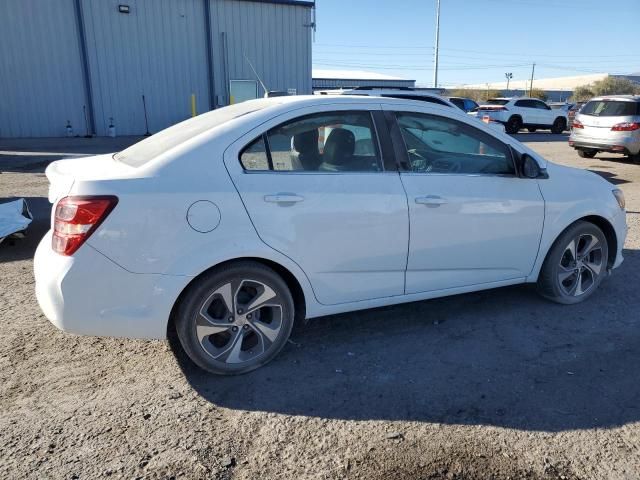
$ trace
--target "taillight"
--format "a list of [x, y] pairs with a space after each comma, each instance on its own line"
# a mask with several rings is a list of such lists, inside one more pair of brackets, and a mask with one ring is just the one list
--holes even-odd
[[610, 129], [613, 131], [634, 131], [640, 129], [640, 123], [636, 122], [624, 122], [615, 125]]
[[577, 129], [583, 129], [584, 127], [584, 125], [580, 122], [576, 120], [574, 120], [572, 124], [572, 128]]
[[90, 236], [106, 218], [116, 205], [119, 200], [114, 196], [70, 196], [60, 200], [56, 206], [52, 242], [52, 247], [55, 252], [68, 256], [72, 255]]

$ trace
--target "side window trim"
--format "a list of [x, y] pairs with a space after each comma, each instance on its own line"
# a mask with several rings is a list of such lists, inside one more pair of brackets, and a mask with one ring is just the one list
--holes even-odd
[[393, 111], [386, 110], [384, 113], [388, 124], [396, 155], [398, 167], [401, 173], [407, 173], [415, 175], [451, 175], [450, 173], [416, 172], [411, 169], [409, 157], [405, 141], [400, 130], [398, 119], [398, 114], [421, 115], [435, 117], [441, 117], [451, 121], [461, 123], [479, 133], [489, 137], [500, 144], [507, 151], [506, 155], [514, 169], [514, 173], [504, 173], [500, 174], [486, 173], [456, 174], [462, 176], [484, 176], [518, 178], [520, 177], [518, 166], [513, 154], [511, 145], [502, 141], [486, 132], [466, 123], [440, 115], [436, 115], [422, 112], [406, 111], [397, 110]]
[[[264, 143], [269, 169], [268, 171], [274, 171], [273, 161], [272, 159], [271, 150], [267, 133], [265, 132], [260, 136], [262, 136], [263, 142]], [[243, 169], [244, 171], [244, 167], [243, 165]]]

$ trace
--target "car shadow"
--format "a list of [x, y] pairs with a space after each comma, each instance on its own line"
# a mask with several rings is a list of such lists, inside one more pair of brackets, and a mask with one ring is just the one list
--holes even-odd
[[540, 131], [538, 132], [521, 132], [516, 134], [510, 135], [519, 141], [523, 143], [529, 143], [552, 142], [568, 142], [569, 137], [569, 133], [553, 134], [548, 132]]
[[618, 426], [640, 421], [640, 384], [637, 380], [637, 368], [640, 363], [640, 315], [640, 302], [633, 274], [640, 268], [640, 251], [625, 250], [626, 262], [587, 302], [567, 307], [540, 299], [532, 286], [518, 286], [315, 319], [292, 339], [272, 363], [248, 374], [234, 377], [215, 377], [195, 367], [186, 357], [173, 332], [168, 336], [178, 363], [191, 386], [207, 401], [224, 408], [348, 420], [397, 420], [505, 427], [536, 431], [558, 431]]
[[[0, 263], [4, 263], [29, 259], [33, 258], [37, 245], [48, 230], [50, 226], [50, 219], [51, 205], [46, 197], [25, 197], [34, 220], [29, 224], [24, 238], [6, 238], [0, 245]], [[18, 197], [6, 199], [12, 200]]]
[[606, 171], [598, 170], [593, 168], [589, 168], [588, 170], [599, 175], [611, 183], [615, 185], [623, 184], [627, 183], [631, 183], [631, 180], [624, 179], [619, 177], [617, 173], [614, 173]]

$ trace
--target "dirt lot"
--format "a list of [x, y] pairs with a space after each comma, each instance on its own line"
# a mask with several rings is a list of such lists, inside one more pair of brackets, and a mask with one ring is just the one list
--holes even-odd
[[550, 159], [595, 171], [625, 190], [630, 231], [625, 250], [626, 262], [586, 304], [564, 307], [543, 301], [530, 286], [520, 286], [319, 319], [300, 332], [272, 364], [254, 373], [236, 378], [212, 378], [191, 367], [177, 348], [167, 343], [78, 337], [59, 332], [41, 315], [34, 296], [32, 254], [47, 225], [46, 179], [42, 173], [45, 163], [60, 156], [57, 152], [107, 151], [116, 144], [81, 141], [30, 146], [31, 153], [16, 154], [20, 144], [0, 144], [0, 197], [28, 196], [37, 217], [28, 238], [0, 246], [0, 439], [0, 478], [91, 478], [347, 479], [640, 479], [640, 294], [640, 165], [624, 164], [619, 157], [579, 159], [562, 137], [538, 133], [519, 136]]

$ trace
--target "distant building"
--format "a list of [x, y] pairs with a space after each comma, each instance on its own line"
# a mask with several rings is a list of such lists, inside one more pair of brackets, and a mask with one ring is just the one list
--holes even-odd
[[[548, 101], [565, 101], [572, 96], [574, 89], [580, 86], [584, 86], [604, 79], [610, 76], [615, 77], [628, 79], [640, 85], [640, 72], [627, 75], [616, 75], [605, 73], [592, 74], [586, 75], [539, 79], [534, 78], [533, 85], [534, 88], [543, 90], [548, 97]], [[509, 83], [509, 90], [506, 90], [507, 86], [507, 81], [469, 85], [465, 85], [459, 88], [468, 89], [484, 89], [501, 90], [505, 96], [523, 96], [528, 93], [530, 86], [530, 79], [523, 80], [511, 80]]]
[[314, 91], [319, 90], [347, 88], [362, 87], [414, 87], [416, 81], [372, 72], [347, 70], [335, 70], [315, 69], [312, 70], [312, 83]]

